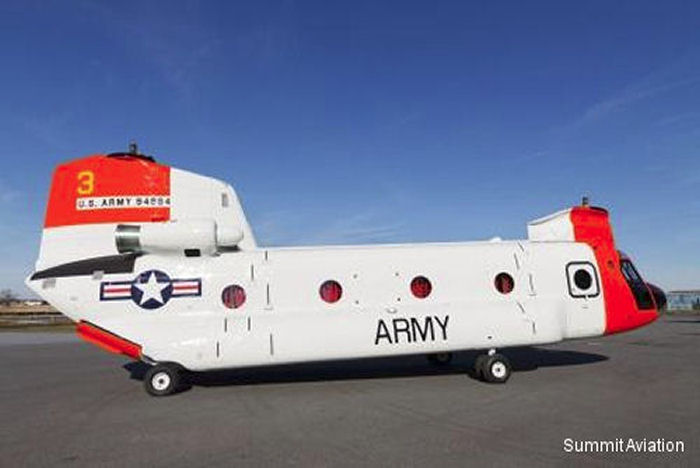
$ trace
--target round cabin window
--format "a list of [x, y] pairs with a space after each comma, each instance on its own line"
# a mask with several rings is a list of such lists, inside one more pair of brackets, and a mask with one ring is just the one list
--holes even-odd
[[574, 282], [577, 288], [584, 290], [588, 290], [592, 286], [593, 280], [592, 276], [587, 270], [583, 269], [578, 269], [574, 274]]
[[238, 285], [230, 285], [225, 288], [222, 292], [222, 301], [225, 306], [230, 309], [235, 309], [241, 307], [245, 302], [246, 298], [246, 294], [244, 288]]
[[512, 276], [508, 273], [502, 272], [497, 275], [494, 280], [495, 286], [498, 292], [502, 294], [509, 294], [514, 288], [514, 280]]
[[337, 281], [333, 280], [326, 280], [321, 286], [319, 292], [321, 297], [325, 302], [330, 303], [334, 303], [340, 300], [342, 293], [342, 287]]
[[432, 286], [430, 281], [426, 277], [422, 276], [417, 276], [411, 281], [410, 286], [411, 291], [414, 296], [420, 299], [425, 298], [429, 296], [432, 290]]

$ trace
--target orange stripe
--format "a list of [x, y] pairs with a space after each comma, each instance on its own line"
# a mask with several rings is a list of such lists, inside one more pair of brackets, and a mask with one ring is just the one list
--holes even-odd
[[616, 248], [610, 223], [608, 212], [602, 208], [586, 207], [575, 207], [571, 210], [570, 217], [574, 230], [574, 237], [577, 242], [584, 242], [591, 246], [594, 252], [601, 278], [606, 316], [606, 334], [613, 334], [642, 326], [656, 319], [658, 315], [656, 310], [638, 310], [634, 297], [621, 272], [619, 255]]
[[123, 354], [135, 359], [140, 359], [141, 355], [141, 346], [125, 339], [85, 321], [81, 321], [77, 326], [76, 331], [79, 336], [86, 341], [96, 345], [101, 348], [109, 352], [117, 354]]
[[[137, 158], [115, 158], [102, 155], [94, 155], [85, 158], [74, 160], [58, 166], [54, 171], [44, 225], [48, 228], [53, 227], [86, 224], [126, 222], [149, 222], [166, 221], [170, 219], [170, 208], [161, 206], [143, 206], [139, 207], [77, 210], [76, 205], [79, 198], [90, 197], [149, 196], [170, 197], [170, 167]], [[83, 177], [89, 173], [90, 177]]]

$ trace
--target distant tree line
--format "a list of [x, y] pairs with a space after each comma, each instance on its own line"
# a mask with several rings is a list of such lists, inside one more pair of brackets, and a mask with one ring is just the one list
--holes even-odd
[[0, 305], [8, 306], [18, 301], [18, 297], [11, 289], [8, 288], [0, 290]]

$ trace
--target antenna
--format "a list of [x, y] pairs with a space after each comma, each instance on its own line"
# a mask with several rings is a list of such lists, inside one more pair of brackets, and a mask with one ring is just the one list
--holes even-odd
[[133, 155], [137, 155], [139, 154], [138, 149], [138, 145], [136, 141], [135, 140], [131, 140], [129, 143], [128, 148], [128, 153]]
[[589, 197], [587, 196], [583, 196], [582, 199], [581, 205], [584, 207], [589, 207], [590, 205], [589, 201]]

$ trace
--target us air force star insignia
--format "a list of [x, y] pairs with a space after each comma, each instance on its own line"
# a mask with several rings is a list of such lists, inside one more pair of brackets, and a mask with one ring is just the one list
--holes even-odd
[[158, 270], [149, 270], [138, 275], [134, 280], [131, 287], [131, 299], [139, 306], [146, 309], [156, 309], [166, 304], [169, 300], [173, 291], [173, 285], [171, 280], [167, 274]]
[[[165, 282], [159, 282], [154, 271], [150, 271], [147, 281], [144, 283], [134, 282], [133, 287], [134, 287], [141, 291], [141, 297], [138, 303], [140, 306], [148, 308], [155, 308], [159, 307], [165, 303], [169, 297], [165, 295], [166, 290], [172, 287], [168, 277]], [[154, 307], [146, 305], [150, 301], [156, 301], [158, 305]], [[137, 301], [132, 289], [132, 296], [135, 302]]]
[[167, 304], [171, 298], [186, 297], [201, 297], [201, 278], [183, 279], [171, 279], [165, 272], [157, 270], [148, 270], [139, 274], [132, 281], [118, 281], [102, 282], [100, 286], [100, 301], [132, 300], [136, 305], [144, 309], [157, 309]]

